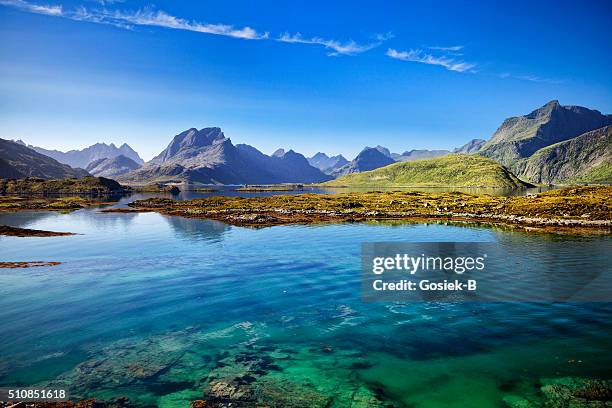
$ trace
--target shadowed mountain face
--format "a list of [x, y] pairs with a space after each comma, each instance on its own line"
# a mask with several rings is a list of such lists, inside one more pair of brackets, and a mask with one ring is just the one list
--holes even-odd
[[519, 161], [513, 165], [517, 173], [530, 180], [539, 183], [568, 182], [576, 181], [598, 183], [612, 183], [612, 126], [607, 126], [581, 135], [577, 137], [542, 148], [528, 158]]
[[136, 183], [149, 182], [187, 181], [208, 184], [298, 183], [305, 183], [325, 181], [331, 178], [309, 164], [303, 155], [291, 151], [285, 152], [281, 149], [272, 156], [267, 156], [251, 146], [245, 145], [234, 146], [218, 127], [199, 129], [191, 128], [175, 136], [166, 149], [141, 168], [118, 177], [123, 181]]
[[71, 150], [67, 152], [63, 152], [56, 150], [50, 150], [34, 146], [27, 146], [39, 153], [52, 158], [62, 163], [67, 164], [73, 167], [78, 167], [85, 168], [94, 161], [106, 158], [113, 158], [122, 155], [133, 160], [139, 164], [145, 163], [140, 157], [130, 146], [125, 143], [118, 148], [112, 143], [108, 145], [104, 143], [97, 143], [82, 150]]
[[326, 174], [330, 174], [337, 169], [349, 163], [348, 160], [341, 155], [332, 156], [328, 156], [324, 153], [319, 152], [307, 160], [310, 165], [317, 168]]
[[460, 147], [453, 150], [453, 153], [466, 153], [464, 154], [473, 153], [479, 151], [486, 142], [486, 140], [482, 139], [472, 139], [467, 143]]
[[444, 156], [450, 154], [450, 151], [446, 150], [409, 150], [411, 151], [406, 151], [400, 155], [395, 153], [392, 156], [395, 161], [401, 162], [417, 160], [423, 159], [427, 159]]
[[379, 149], [367, 147], [359, 153], [357, 157], [347, 164], [339, 168], [331, 174], [335, 177], [342, 176], [348, 174], [372, 170], [381, 167], [386, 166], [395, 162], [392, 158], [381, 152]]
[[85, 170], [68, 166], [35, 151], [19, 143], [7, 140], [0, 139], [0, 178], [14, 178], [37, 177], [49, 179], [54, 178], [81, 178], [89, 175]]
[[89, 164], [86, 169], [89, 173], [95, 176], [111, 178], [116, 177], [137, 169], [142, 166], [133, 160], [122, 155], [111, 158], [105, 158], [97, 160]]
[[489, 140], [483, 146], [480, 154], [493, 159], [507, 166], [511, 166], [515, 161], [530, 156], [540, 149], [547, 146], [573, 138], [587, 132], [612, 124], [612, 117], [602, 114], [598, 111], [578, 106], [561, 106], [558, 101], [554, 100], [526, 115], [506, 119]]

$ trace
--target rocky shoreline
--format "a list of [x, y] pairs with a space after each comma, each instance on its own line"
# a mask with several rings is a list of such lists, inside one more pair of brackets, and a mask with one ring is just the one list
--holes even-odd
[[612, 187], [576, 187], [551, 191], [535, 195], [514, 197], [502, 197], [456, 193], [386, 192], [351, 193], [323, 195], [309, 194], [244, 198], [219, 196], [187, 201], [178, 201], [160, 198], [138, 200], [129, 204], [131, 209], [104, 210], [108, 212], [138, 212], [153, 211], [168, 215], [218, 220], [235, 226], [262, 227], [278, 225], [395, 220], [422, 222], [458, 221], [508, 225], [525, 229], [552, 232], [581, 232], [612, 233]]
[[24, 228], [15, 227], [4, 225], [0, 225], [0, 235], [8, 236], [23, 237], [42, 237], [61, 236], [65, 236], [76, 235], [75, 233], [67, 232], [61, 232], [41, 230]]

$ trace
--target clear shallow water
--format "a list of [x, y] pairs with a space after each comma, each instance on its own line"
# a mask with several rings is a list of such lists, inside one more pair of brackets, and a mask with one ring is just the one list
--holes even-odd
[[79, 233], [68, 237], [36, 238], [0, 237], [0, 261], [63, 261], [56, 267], [0, 270], [0, 385], [53, 384], [67, 386], [74, 395], [104, 398], [125, 395], [140, 405], [185, 406], [187, 400], [199, 398], [207, 382], [222, 378], [253, 377], [267, 394], [314, 404], [332, 401], [330, 406], [374, 406], [379, 403], [421, 407], [457, 406], [496, 407], [508, 395], [534, 395], [542, 378], [572, 376], [612, 378], [612, 304], [441, 303], [364, 303], [360, 301], [359, 250], [361, 241], [493, 241], [526, 258], [557, 257], [586, 270], [592, 265], [584, 254], [572, 248], [590, 242], [602, 251], [610, 248], [611, 238], [538, 235], [441, 224], [350, 224], [315, 226], [283, 226], [257, 230], [227, 226], [220, 222], [167, 217], [156, 214], [101, 214], [94, 210], [83, 210], [70, 214], [34, 213], [0, 214], [0, 224]]

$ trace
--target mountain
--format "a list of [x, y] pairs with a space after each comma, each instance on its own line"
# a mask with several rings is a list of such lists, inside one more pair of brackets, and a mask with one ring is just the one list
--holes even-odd
[[473, 153], [479, 151], [486, 142], [486, 140], [482, 139], [472, 139], [467, 143], [460, 147], [453, 150], [453, 153]]
[[332, 176], [337, 177], [343, 176], [348, 174], [372, 170], [381, 167], [386, 166], [395, 162], [391, 157], [389, 157], [376, 148], [365, 147], [357, 156], [357, 157], [350, 162], [332, 172]]
[[0, 178], [16, 178], [35, 177], [48, 179], [55, 178], [81, 178], [89, 175], [85, 170], [71, 167], [39, 153], [19, 143], [3, 139], [0, 139]]
[[113, 178], [137, 169], [142, 166], [133, 160], [123, 155], [120, 155], [112, 158], [103, 158], [90, 163], [86, 168], [87, 171], [94, 176], [101, 177]]
[[118, 177], [122, 181], [135, 183], [148, 182], [186, 181], [207, 184], [242, 184], [287, 183], [308, 183], [328, 180], [331, 178], [310, 165], [304, 156], [291, 150], [286, 152], [280, 148], [273, 156], [268, 156], [251, 146], [245, 145], [234, 146], [218, 126], [199, 130], [191, 128], [175, 136], [166, 149], [142, 167]]
[[136, 152], [128, 145], [124, 143], [118, 148], [112, 143], [108, 145], [104, 143], [98, 143], [81, 150], [72, 150], [65, 152], [54, 150], [50, 150], [33, 146], [27, 146], [39, 153], [43, 154], [65, 164], [76, 167], [86, 168], [92, 162], [100, 159], [109, 158], [113, 158], [122, 155], [133, 160], [137, 163], [142, 165], [144, 162]]
[[447, 150], [409, 150], [411, 151], [406, 151], [400, 155], [395, 153], [392, 156], [395, 161], [399, 161], [401, 162], [432, 158], [444, 156], [450, 154], [451, 152]]
[[548, 146], [538, 150], [528, 158], [522, 159], [513, 165], [517, 172], [527, 179], [539, 183], [570, 182], [574, 181], [612, 184], [612, 126], [607, 126], [596, 130], [588, 132], [574, 138]]
[[326, 174], [330, 174], [336, 169], [345, 165], [349, 163], [348, 160], [341, 155], [332, 156], [328, 156], [324, 153], [318, 152], [312, 157], [307, 159], [310, 165], [319, 169]]
[[582, 134], [605, 126], [612, 125], [612, 116], [602, 114], [598, 111], [578, 106], [561, 106], [558, 101], [554, 100], [524, 116], [512, 117], [505, 120], [492, 136], [483, 146], [479, 153], [512, 168], [513, 163], [520, 159], [529, 157], [541, 148], [560, 142], [571, 139]]
[[370, 171], [352, 174], [324, 183], [327, 186], [372, 187], [411, 187], [415, 186], [438, 187], [470, 187], [513, 188], [529, 186], [520, 180], [506, 168], [493, 160], [478, 155], [450, 154], [445, 156], [431, 159], [396, 163]]
[[390, 158], [392, 158], [392, 155], [389, 149], [383, 146], [379, 145], [373, 148], [377, 150], [381, 153], [386, 156]]

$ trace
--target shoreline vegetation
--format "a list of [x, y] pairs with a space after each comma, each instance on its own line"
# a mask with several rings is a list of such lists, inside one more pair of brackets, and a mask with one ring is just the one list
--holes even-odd
[[130, 209], [109, 209], [102, 212], [157, 212], [167, 215], [212, 219], [239, 226], [260, 227], [279, 225], [387, 220], [428, 221], [437, 220], [466, 221], [501, 224], [563, 232], [583, 230], [604, 233], [612, 233], [612, 187], [572, 187], [528, 196], [504, 197], [460, 193], [386, 192], [379, 191], [359, 193], [281, 195], [248, 198], [240, 197], [219, 196], [183, 201], [178, 201], [166, 198], [152, 198], [135, 201], [129, 204]]

